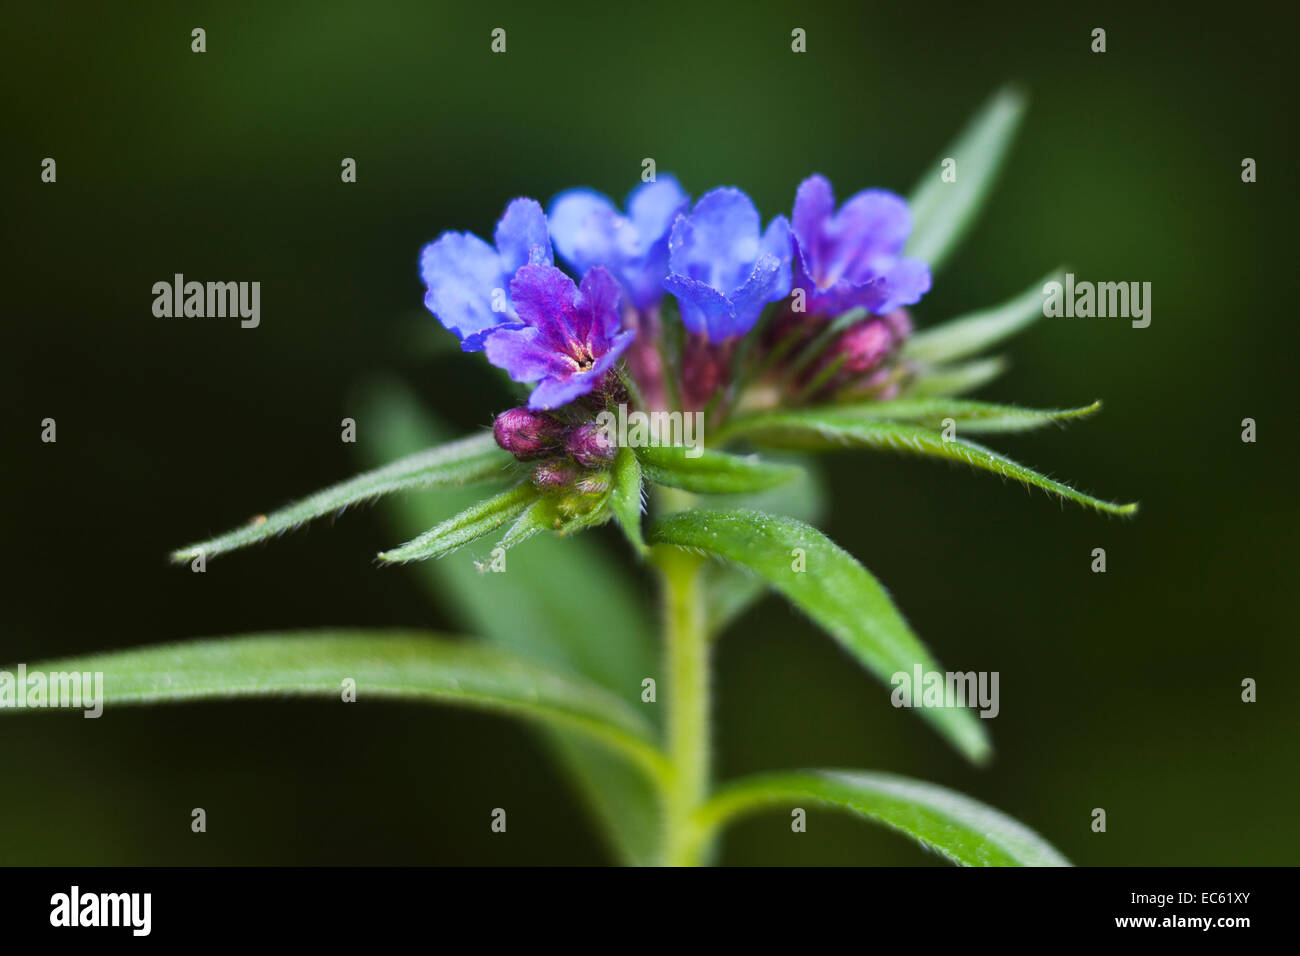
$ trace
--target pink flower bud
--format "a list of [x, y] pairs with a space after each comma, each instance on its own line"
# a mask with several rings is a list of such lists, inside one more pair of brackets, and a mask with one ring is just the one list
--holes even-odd
[[502, 412], [496, 419], [494, 425], [494, 436], [497, 444], [520, 460], [528, 460], [546, 456], [555, 452], [562, 443], [568, 426], [549, 415], [521, 407]]
[[569, 433], [566, 443], [566, 450], [584, 468], [601, 468], [615, 458], [616, 446], [607, 429], [595, 423], [588, 423], [577, 427]]
[[534, 486], [544, 493], [560, 491], [570, 487], [580, 475], [579, 469], [572, 464], [563, 459], [551, 459], [540, 463], [534, 468], [532, 478]]

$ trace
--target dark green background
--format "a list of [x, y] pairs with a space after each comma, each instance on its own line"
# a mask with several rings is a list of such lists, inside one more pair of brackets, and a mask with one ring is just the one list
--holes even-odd
[[[1033, 100], [1020, 140], [979, 224], [915, 314], [922, 325], [1007, 298], [1062, 261], [1083, 278], [1153, 282], [1153, 322], [1145, 331], [1116, 320], [1045, 320], [1009, 347], [1014, 370], [981, 394], [1043, 407], [1106, 400], [1105, 413], [1084, 424], [996, 443], [1016, 457], [1109, 498], [1142, 500], [1137, 521], [1110, 520], [997, 480], [934, 463], [860, 454], [833, 462], [830, 533], [881, 577], [923, 637], [950, 668], [1001, 671], [996, 763], [972, 770], [806, 621], [770, 598], [722, 641], [716, 679], [719, 776], [806, 765], [880, 768], [933, 780], [973, 794], [1030, 823], [1079, 864], [1297, 863], [1294, 581], [1294, 186], [1292, 28], [1253, 9], [1021, 4], [993, 13], [964, 5], [314, 3], [10, 5], [5, 9], [5, 253], [2, 663], [204, 635], [330, 624], [451, 626], [409, 570], [377, 570], [371, 556], [396, 541], [373, 509], [190, 572], [165, 564], [166, 551], [356, 471], [361, 462], [337, 434], [359, 382], [388, 373], [461, 428], [483, 425], [509, 401], [477, 359], [420, 348], [419, 247], [446, 228], [488, 233], [507, 200], [585, 183], [621, 197], [649, 155], [696, 195], [721, 182], [747, 188], [766, 217], [790, 209], [795, 185], [813, 170], [829, 175], [843, 197], [869, 185], [908, 191], [983, 98], [1008, 79], [1023, 82]], [[0, 720], [0, 861], [12, 863], [585, 863], [609, 859], [558, 772], [527, 729], [496, 718], [414, 706], [260, 702], [112, 712], [96, 723], [65, 713]], [[749, 820], [728, 834], [723, 863], [921, 863], [933, 860], [881, 829], [815, 811], [807, 835], [793, 836], [781, 812]], [[262, 328], [244, 332], [231, 320], [153, 318], [151, 285], [172, 275], [262, 281]], [[510, 807], [509, 836], [490, 836], [487, 812]], [[508, 28], [508, 54], [489, 54], [489, 30]], [[359, 183], [339, 183], [341, 157], [358, 159]], [[1107, 548], [1109, 573], [1089, 573], [1091, 548]], [[208, 809], [209, 834], [189, 832], [193, 806]], [[1089, 53], [1092, 27], [1108, 29], [1109, 52]], [[58, 444], [39, 443], [43, 417], [58, 419]], [[1089, 832], [1091, 808], [1107, 808], [1109, 832]], [[808, 53], [789, 52], [791, 27], [807, 29]], [[1259, 183], [1240, 182], [1242, 157], [1258, 159]], [[44, 156], [57, 158], [58, 184], [38, 181]], [[1259, 703], [1239, 702], [1245, 676], [1259, 680]], [[207, 29], [208, 53], [189, 52], [192, 27]], [[1244, 416], [1258, 420], [1258, 444], [1239, 441]], [[600, 539], [624, 561], [615, 533]]]

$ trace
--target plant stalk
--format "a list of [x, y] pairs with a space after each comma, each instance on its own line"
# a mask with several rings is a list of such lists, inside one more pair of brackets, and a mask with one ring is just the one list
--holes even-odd
[[698, 866], [702, 847], [696, 813], [708, 797], [710, 758], [710, 694], [709, 649], [700, 571], [704, 559], [698, 555], [665, 545], [656, 545], [652, 556], [661, 576], [668, 698], [667, 740], [672, 772], [664, 797], [665, 835], [663, 861], [668, 866]]

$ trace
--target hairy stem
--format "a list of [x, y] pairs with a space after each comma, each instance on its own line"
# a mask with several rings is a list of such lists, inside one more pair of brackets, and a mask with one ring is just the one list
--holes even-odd
[[708, 797], [710, 752], [710, 694], [709, 649], [700, 568], [705, 560], [698, 555], [666, 545], [656, 545], [652, 558], [660, 573], [669, 712], [667, 722], [668, 756], [673, 770], [664, 797], [665, 844], [662, 862], [672, 866], [697, 866], [702, 844], [697, 812]]

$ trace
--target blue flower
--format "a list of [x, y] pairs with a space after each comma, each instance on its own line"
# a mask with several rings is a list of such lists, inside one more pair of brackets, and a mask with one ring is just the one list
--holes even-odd
[[529, 397], [528, 408], [535, 410], [548, 410], [564, 405], [596, 388], [635, 337], [635, 331], [621, 331], [619, 285], [604, 268], [589, 269], [578, 288], [568, 276], [551, 265], [529, 264], [519, 269], [510, 285], [510, 295], [521, 324], [497, 328], [486, 340], [486, 357], [517, 382], [539, 382]]
[[630, 304], [638, 310], [646, 310], [657, 304], [663, 296], [663, 281], [668, 269], [668, 238], [674, 219], [689, 206], [690, 198], [670, 174], [635, 188], [628, 198], [625, 216], [604, 195], [588, 189], [574, 189], [561, 193], [552, 200], [548, 219], [550, 231], [557, 252], [581, 274], [598, 265], [608, 270], [621, 285]]
[[701, 198], [689, 214], [677, 217], [670, 238], [669, 274], [663, 285], [678, 298], [683, 323], [692, 333], [702, 333], [713, 343], [747, 332], [756, 322], [765, 304], [787, 296], [791, 287], [791, 242], [789, 224], [784, 217], [777, 217], [763, 233], [758, 212], [747, 195], [735, 188], [717, 188]]
[[511, 279], [521, 267], [529, 263], [553, 265], [553, 256], [545, 217], [539, 202], [521, 198], [509, 203], [495, 230], [495, 248], [473, 234], [448, 232], [424, 248], [421, 255], [421, 276], [427, 287], [424, 304], [447, 329], [457, 335], [464, 351], [482, 351], [486, 336], [498, 329], [522, 326], [507, 293]]
[[901, 257], [912, 228], [911, 217], [905, 200], [885, 190], [866, 190], [850, 198], [837, 212], [830, 182], [816, 174], [799, 185], [792, 217], [794, 240], [793, 285], [806, 295], [805, 311], [811, 314], [837, 315], [859, 306], [878, 316], [915, 303], [932, 287], [929, 267], [923, 261]]

